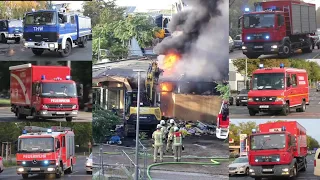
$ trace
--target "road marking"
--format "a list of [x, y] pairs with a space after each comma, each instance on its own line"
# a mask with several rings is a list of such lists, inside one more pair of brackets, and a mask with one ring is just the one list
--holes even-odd
[[320, 53], [317, 54], [317, 55], [312, 58], [312, 59], [316, 59], [316, 57], [320, 55]]

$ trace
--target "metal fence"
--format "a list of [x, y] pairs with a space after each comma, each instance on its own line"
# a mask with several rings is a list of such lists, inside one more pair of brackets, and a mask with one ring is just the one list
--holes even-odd
[[[134, 161], [134, 150], [131, 148], [127, 150], [123, 150], [119, 152], [111, 152], [105, 153], [103, 150], [103, 146], [110, 146], [108, 145], [101, 145], [99, 151], [100, 152], [93, 153], [93, 156], [98, 157], [93, 160], [93, 179], [98, 180], [102, 180], [106, 179], [110, 180], [115, 179], [127, 179], [134, 180], [135, 167], [137, 166]], [[138, 163], [139, 180], [147, 180], [147, 176], [148, 156], [147, 148], [139, 141], [139, 165]], [[111, 155], [119, 160], [119, 162], [113, 164], [109, 162], [105, 159], [109, 159]]]

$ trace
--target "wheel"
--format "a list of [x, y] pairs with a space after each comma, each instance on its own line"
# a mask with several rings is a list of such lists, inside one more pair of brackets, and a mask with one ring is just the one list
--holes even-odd
[[281, 114], [285, 116], [287, 116], [290, 112], [290, 110], [289, 103], [286, 103], [281, 111]]
[[32, 52], [37, 56], [39, 56], [43, 54], [44, 50], [45, 49], [34, 49], [33, 47]]
[[256, 59], [261, 55], [259, 54], [246, 54], [247, 58], [252, 59]]
[[92, 174], [92, 171], [86, 171], [87, 174]]
[[67, 40], [66, 43], [65, 49], [60, 52], [59, 53], [61, 57], [66, 57], [70, 55], [72, 47], [70, 41]]
[[245, 175], [247, 175], [248, 177], [249, 173], [249, 168], [246, 168]]
[[22, 114], [21, 115], [19, 111], [21, 110], [17, 109], [17, 119], [22, 120], [26, 119], [26, 115]]
[[68, 168], [68, 172], [70, 175], [73, 171], [73, 163], [71, 159], [71, 165], [69, 169]]
[[296, 177], [297, 175], [297, 168], [296, 167], [298, 166], [295, 165], [292, 171], [292, 177]]
[[236, 106], [240, 106], [240, 103], [236, 102]]
[[20, 43], [20, 37], [19, 37], [15, 39], [15, 43]]
[[4, 34], [2, 34], [1, 37], [1, 42], [3, 43], [7, 43], [7, 39], [6, 39]]
[[309, 37], [306, 41], [307, 41], [308, 47], [302, 49], [302, 52], [305, 53], [311, 53], [313, 50], [313, 46], [311, 41]]
[[300, 170], [303, 171], [303, 172], [307, 170], [307, 164], [306, 160], [305, 160], [303, 168]]
[[61, 178], [61, 177], [63, 174], [63, 167], [61, 164], [58, 171], [59, 172], [55, 174], [56, 178]]
[[33, 119], [34, 120], [39, 120], [39, 118], [40, 117], [36, 116], [36, 111], [34, 109], [32, 113]]
[[306, 104], [304, 100], [303, 100], [301, 104], [301, 108], [299, 108], [298, 107], [297, 112], [305, 112], [306, 110]]
[[28, 174], [22, 174], [22, 178], [24, 179], [28, 179]]
[[249, 109], [249, 115], [251, 116], [255, 116], [256, 115], [256, 111]]
[[73, 117], [66, 117], [66, 121], [69, 122], [71, 122], [73, 119]]
[[79, 44], [79, 47], [84, 48], [85, 46], [86, 43], [87, 45], [87, 38], [85, 37], [83, 37], [83, 39], [82, 43]]
[[289, 42], [285, 42], [282, 48], [282, 54], [279, 54], [281, 57], [286, 58], [290, 56], [291, 54], [291, 47]]

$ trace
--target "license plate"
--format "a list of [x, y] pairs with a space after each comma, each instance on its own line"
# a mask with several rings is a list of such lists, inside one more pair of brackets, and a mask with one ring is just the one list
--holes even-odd
[[40, 171], [40, 168], [31, 168], [31, 171]]
[[247, 102], [247, 100], [241, 100], [241, 102]]
[[272, 172], [274, 170], [272, 169], [263, 169], [264, 172]]
[[56, 114], [65, 114], [65, 112], [56, 112]]
[[254, 48], [263, 48], [263, 46], [254, 46]]
[[259, 108], [269, 108], [269, 105], [260, 105]]

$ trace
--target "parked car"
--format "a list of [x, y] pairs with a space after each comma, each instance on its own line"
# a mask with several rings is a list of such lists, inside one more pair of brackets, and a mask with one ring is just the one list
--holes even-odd
[[234, 102], [234, 99], [230, 94], [229, 99], [229, 105], [232, 106]]
[[234, 50], [234, 42], [232, 38], [231, 37], [230, 35], [229, 37], [229, 52], [233, 52]]
[[234, 47], [237, 48], [241, 49], [242, 47], [242, 35], [237, 35], [234, 39]]
[[242, 156], [238, 158], [233, 161], [229, 166], [229, 176], [236, 175], [244, 174], [245, 175], [249, 175], [249, 166], [248, 157], [246, 156]]
[[3, 160], [3, 159], [0, 155], [0, 173], [2, 173], [4, 169]]
[[320, 176], [320, 149], [319, 147], [316, 151], [314, 158], [314, 175], [316, 176]]
[[88, 174], [92, 174], [92, 170], [93, 160], [92, 152], [87, 159], [86, 162], [86, 173]]
[[248, 95], [249, 90], [245, 89], [242, 89], [239, 93], [236, 98], [236, 106], [245, 105], [247, 105]]

